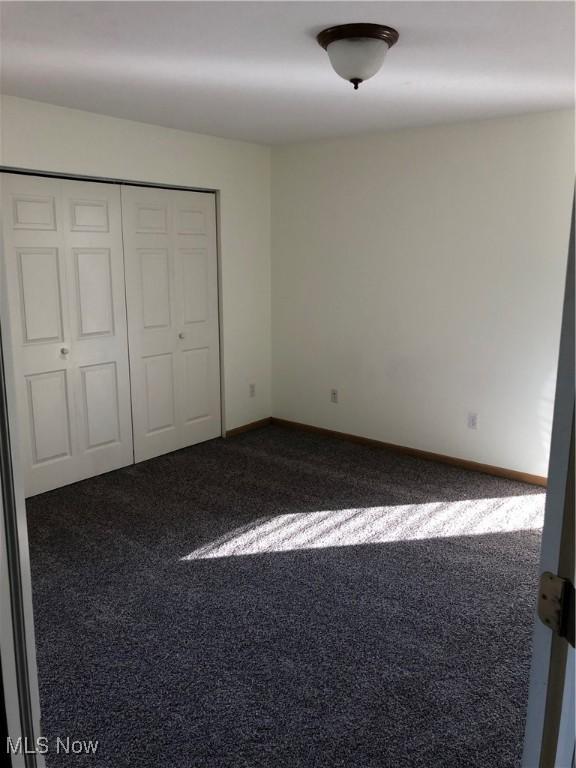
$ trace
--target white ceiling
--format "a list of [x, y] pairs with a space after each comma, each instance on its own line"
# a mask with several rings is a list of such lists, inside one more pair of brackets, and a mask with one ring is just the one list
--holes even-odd
[[[570, 2], [544, 2], [2, 2], [2, 92], [74, 108], [213, 135], [269, 143], [277, 143], [371, 132], [413, 126], [572, 107], [574, 90], [574, 5]], [[377, 22], [398, 28], [400, 42], [391, 50], [381, 72], [356, 92], [332, 71], [326, 53], [317, 45], [314, 35], [324, 27], [345, 22]]]

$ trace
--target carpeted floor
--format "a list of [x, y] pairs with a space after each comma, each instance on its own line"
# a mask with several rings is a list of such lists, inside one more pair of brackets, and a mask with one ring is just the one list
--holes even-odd
[[496, 768], [519, 765], [527, 694], [531, 631], [544, 496], [541, 489], [394, 454], [384, 450], [273, 426], [227, 440], [217, 440], [30, 499], [28, 510], [43, 722], [46, 735], [100, 740], [96, 756], [49, 755], [48, 766], [96, 766], [100, 768]]

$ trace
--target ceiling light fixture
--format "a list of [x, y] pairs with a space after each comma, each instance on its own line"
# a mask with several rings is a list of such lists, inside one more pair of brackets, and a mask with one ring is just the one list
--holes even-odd
[[327, 52], [332, 66], [336, 73], [353, 84], [355, 91], [360, 84], [375, 75], [380, 69], [389, 48], [396, 43], [399, 38], [399, 33], [391, 27], [376, 24], [364, 23], [353, 23], [327, 28], [317, 35], [317, 41]]

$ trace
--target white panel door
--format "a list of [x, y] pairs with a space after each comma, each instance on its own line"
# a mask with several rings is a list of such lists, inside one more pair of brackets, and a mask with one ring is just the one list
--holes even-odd
[[219, 436], [221, 431], [217, 271], [215, 205], [214, 194], [124, 186], [122, 190], [122, 199], [135, 459], [139, 461]]
[[130, 464], [133, 458], [120, 202], [120, 188], [111, 185], [7, 174], [2, 175], [3, 229], [13, 343], [22, 449], [28, 496]]

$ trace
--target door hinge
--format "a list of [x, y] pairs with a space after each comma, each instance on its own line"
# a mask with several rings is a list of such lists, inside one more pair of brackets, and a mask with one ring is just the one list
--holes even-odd
[[569, 580], [548, 572], [543, 572], [540, 578], [538, 604], [538, 615], [542, 622], [558, 635], [565, 638], [574, 648], [575, 642], [575, 614], [574, 610], [575, 596], [574, 586]]

